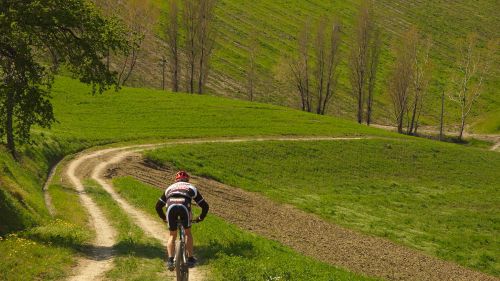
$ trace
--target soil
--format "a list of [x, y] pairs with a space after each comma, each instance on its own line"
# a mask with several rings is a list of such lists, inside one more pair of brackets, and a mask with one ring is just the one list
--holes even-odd
[[[366, 275], [379, 277], [390, 280], [499, 280], [498, 278], [468, 269], [455, 264], [432, 257], [418, 251], [395, 243], [388, 240], [363, 234], [329, 223], [314, 215], [307, 213], [289, 205], [279, 204], [261, 195], [230, 186], [208, 179], [194, 176], [192, 180], [209, 203], [211, 213], [244, 229], [277, 241], [292, 248], [301, 253], [327, 263]], [[108, 166], [106, 177], [110, 178], [122, 176], [131, 176], [141, 181], [163, 189], [172, 182], [175, 171], [172, 167], [159, 167], [143, 158], [138, 154], [131, 154], [124, 158], [121, 162]], [[266, 210], [266, 214], [263, 218], [262, 210]]]
[[113, 152], [113, 150], [104, 150], [96, 152], [82, 155], [73, 160], [68, 164], [66, 172], [66, 177], [72, 184], [79, 194], [81, 203], [87, 210], [90, 216], [90, 224], [96, 235], [95, 239], [91, 245], [92, 251], [88, 254], [89, 258], [83, 258], [79, 260], [78, 265], [73, 271], [74, 275], [69, 280], [74, 281], [95, 280], [105, 272], [112, 268], [113, 264], [113, 246], [116, 240], [116, 233], [96, 203], [86, 193], [80, 177], [78, 177], [76, 171], [82, 171], [82, 167], [89, 167], [86, 163], [86, 161], [100, 157], [105, 154]]
[[[363, 234], [326, 222], [318, 217], [288, 205], [279, 204], [261, 195], [233, 187], [205, 178], [193, 177], [192, 182], [196, 185], [210, 204], [210, 212], [244, 229], [277, 241], [313, 258], [363, 274], [391, 280], [500, 280], [496, 278], [425, 254], [384, 239]], [[93, 250], [87, 257], [80, 260], [70, 280], [99, 280], [103, 278], [103, 274], [113, 266], [113, 246], [116, 242], [115, 231], [103, 215], [101, 210], [85, 192], [80, 179], [92, 178], [100, 184], [147, 234], [165, 243], [166, 231], [162, 224], [131, 205], [115, 192], [109, 180], [117, 176], [131, 176], [162, 189], [169, 185], [175, 171], [172, 167], [158, 167], [142, 158], [137, 152], [159, 146], [155, 144], [107, 149], [91, 152], [83, 152], [65, 166], [65, 173], [61, 180], [74, 186], [79, 193], [82, 205], [87, 208], [90, 215], [91, 227], [96, 230], [96, 238], [92, 246]], [[294, 141], [323, 139], [350, 140], [362, 138], [250, 138], [215, 140], [189, 140], [173, 141], [173, 143], [232, 142], [273, 140]], [[196, 268], [190, 274], [191, 280], [202, 280], [206, 275], [204, 268]], [[263, 220], [262, 209], [268, 214]]]
[[[107, 165], [117, 162], [130, 153], [129, 151], [121, 151], [131, 147], [125, 147], [123, 148], [107, 149], [95, 152], [85, 153], [73, 160], [69, 162], [64, 180], [73, 185], [80, 195], [81, 203], [88, 211], [90, 215], [91, 226], [95, 231], [96, 237], [91, 246], [91, 251], [86, 258], [80, 259], [69, 280], [73, 281], [94, 280], [100, 280], [104, 278], [104, 274], [113, 267], [114, 254], [113, 248], [116, 243], [116, 232], [97, 205], [85, 192], [81, 179], [86, 178], [91, 178], [97, 181], [127, 213], [134, 221], [140, 227], [150, 236], [160, 240], [165, 247], [166, 245], [167, 230], [160, 222], [154, 221], [146, 214], [132, 206], [116, 193], [110, 183], [105, 180], [101, 176]], [[205, 276], [205, 271], [200, 268], [194, 268], [190, 270], [190, 280], [199, 281], [203, 280]], [[174, 280], [175, 274], [170, 272], [166, 275]], [[140, 146], [145, 148], [150, 146]]]

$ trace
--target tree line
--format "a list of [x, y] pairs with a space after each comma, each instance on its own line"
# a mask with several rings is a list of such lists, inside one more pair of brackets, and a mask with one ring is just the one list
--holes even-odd
[[[182, 1], [179, 7], [179, 0], [168, 0], [168, 7], [166, 16], [167, 22], [165, 28], [166, 42], [168, 47], [166, 56], [171, 76], [172, 86], [172, 90], [177, 93], [180, 89], [181, 81], [181, 61], [185, 60], [185, 68], [186, 92], [202, 94], [204, 92], [210, 69], [210, 59], [213, 49], [215, 41], [214, 16], [215, 0], [186, 0]], [[185, 39], [181, 40], [180, 34], [185, 34]]]
[[[297, 52], [295, 57], [290, 60], [289, 66], [293, 84], [296, 90], [303, 111], [325, 114], [328, 105], [333, 99], [338, 88], [338, 78], [341, 74], [338, 66], [342, 57], [346, 57], [350, 88], [350, 92], [355, 103], [353, 106], [357, 122], [369, 125], [373, 122], [374, 98], [377, 81], [377, 75], [382, 47], [382, 31], [377, 22], [373, 1], [363, 0], [358, 9], [354, 25], [351, 31], [347, 55], [342, 55], [340, 46], [345, 43], [342, 37], [342, 23], [338, 20], [332, 20], [322, 16], [313, 27], [310, 19], [306, 20], [297, 36]], [[416, 135], [426, 99], [432, 82], [436, 82], [433, 73], [434, 68], [430, 55], [433, 45], [431, 37], [422, 35], [416, 27], [412, 26], [397, 40], [389, 47], [394, 60], [389, 65], [389, 74], [385, 83], [393, 114], [394, 125], [399, 133]], [[460, 110], [460, 125], [458, 131], [458, 139], [462, 140], [468, 116], [481, 93], [488, 74], [491, 70], [492, 62], [498, 48], [498, 40], [490, 40], [485, 47], [480, 47], [480, 37], [475, 33], [470, 33], [458, 43], [459, 52], [442, 96], [446, 95], [449, 99], [457, 104]], [[444, 102], [440, 114], [444, 114]], [[443, 123], [443, 115], [439, 120]], [[442, 123], [440, 125], [442, 137]]]
[[[30, 130], [33, 124], [48, 129], [55, 120], [50, 99], [51, 86], [62, 65], [83, 82], [93, 85], [92, 92], [101, 93], [113, 85], [117, 88], [126, 83], [134, 69], [146, 37], [157, 26], [159, 16], [149, 0], [131, 0], [124, 4], [120, 1], [95, 1], [95, 6], [85, 0], [60, 0], [28, 1], [0, 0], [0, 138], [15, 158], [16, 144], [30, 143]], [[357, 122], [369, 125], [373, 122], [374, 98], [376, 92], [383, 33], [378, 24], [372, 0], [364, 0], [359, 7], [349, 41], [343, 38], [344, 29], [341, 20], [323, 16], [314, 22], [307, 19], [297, 37], [297, 54], [286, 63], [290, 71], [291, 85], [296, 89], [302, 110], [325, 115], [339, 88], [340, 64], [346, 59], [350, 86]], [[216, 0], [168, 0], [163, 28], [166, 47], [161, 64], [168, 69], [172, 90], [200, 94], [205, 92], [210, 69], [210, 60], [215, 44], [215, 13]], [[417, 134], [425, 100], [432, 82], [431, 39], [420, 34], [417, 28], [411, 27], [391, 47], [393, 61], [390, 65], [386, 92], [391, 101], [395, 127], [400, 133]], [[456, 103], [460, 109], [459, 137], [461, 140], [469, 116], [474, 105], [481, 93], [498, 49], [498, 40], [491, 40], [485, 45], [477, 34], [471, 33], [457, 44], [459, 52], [449, 81], [442, 93], [441, 116], [444, 111], [444, 96]], [[258, 59], [260, 46], [256, 29], [249, 34], [248, 61], [245, 67], [247, 95], [250, 100], [254, 100], [259, 82]], [[341, 51], [346, 41], [350, 43], [346, 56]], [[119, 4], [124, 21], [115, 16]], [[101, 11], [108, 11], [106, 17]]]

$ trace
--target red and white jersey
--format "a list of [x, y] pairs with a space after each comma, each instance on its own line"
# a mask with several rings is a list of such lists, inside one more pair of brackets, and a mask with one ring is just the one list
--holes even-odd
[[169, 186], [161, 197], [160, 199], [164, 204], [168, 206], [174, 204], [180, 204], [184, 205], [190, 209], [191, 205], [191, 200], [194, 200], [199, 205], [204, 199], [198, 191], [196, 187], [190, 183], [180, 181], [182, 182], [177, 182]]

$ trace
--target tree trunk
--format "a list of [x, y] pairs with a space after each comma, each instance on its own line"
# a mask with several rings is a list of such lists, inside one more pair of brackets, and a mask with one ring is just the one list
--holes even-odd
[[403, 109], [405, 108], [401, 109], [401, 111], [398, 115], [397, 120], [397, 124], [398, 122], [397, 127], [398, 133], [402, 134], [403, 132], [403, 126], [404, 116], [405, 110]]
[[179, 66], [178, 55], [176, 50], [174, 58], [174, 65], [173, 82], [173, 90], [174, 92], [178, 92], [179, 90], [179, 80], [178, 75], [179, 71], [178, 70]]
[[[194, 49], [192, 49], [191, 52], [190, 65], [190, 78], [189, 76], [190, 82], [190, 87], [189, 91], [190, 93], [194, 93], [194, 76], [195, 60], [194, 55], [195, 57]], [[194, 48], [193, 46], [190, 48]], [[192, 44], [194, 44], [193, 42]]]
[[367, 116], [366, 123], [369, 127], [371, 123], [371, 121], [372, 109], [373, 97], [371, 92], [370, 92], [368, 97], [367, 106], [367, 113], [366, 118]]
[[408, 132], [409, 135], [414, 135], [415, 133], [414, 128], [415, 130], [416, 124], [416, 119], [418, 103], [418, 94], [416, 94], [416, 95], [413, 107], [411, 120], [410, 125]]
[[359, 124], [361, 124], [363, 120], [362, 121], [363, 105], [363, 94], [361, 86], [358, 90], [358, 105], [357, 120]]
[[442, 141], [443, 139], [443, 132], [444, 114], [444, 91], [442, 92], [441, 103], [441, 107], [440, 124], [440, 129], [439, 140]]
[[126, 85], [125, 84], [128, 80], [130, 78], [131, 74], [135, 67], [137, 61], [139, 49], [135, 50], [134, 48], [132, 51], [132, 54], [130, 66], [126, 75], [124, 79], [123, 80], [122, 85]]
[[459, 135], [459, 141], [462, 141], [463, 139], [463, 134], [465, 126], [466, 116], [462, 116], [461, 121], [461, 123]]
[[202, 94], [203, 90], [203, 85], [204, 67], [204, 43], [202, 40], [201, 45], [201, 51], [199, 65], [198, 92], [198, 94]]

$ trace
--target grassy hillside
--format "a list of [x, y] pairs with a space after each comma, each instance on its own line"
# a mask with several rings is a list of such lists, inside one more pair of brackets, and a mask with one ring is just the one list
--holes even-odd
[[119, 92], [111, 91], [102, 95], [90, 96], [90, 88], [72, 79], [59, 77], [53, 89], [55, 115], [58, 121], [51, 130], [33, 129], [35, 145], [19, 147], [21, 161], [16, 163], [3, 147], [0, 151], [0, 280], [58, 279], [66, 275], [74, 264], [74, 255], [84, 253], [86, 245], [94, 235], [87, 229], [87, 214], [78, 205], [78, 196], [72, 188], [58, 184], [51, 185], [50, 190], [57, 213], [57, 221], [50, 217], [43, 201], [42, 186], [52, 165], [64, 156], [94, 145], [124, 141], [160, 141], [166, 138], [222, 137], [258, 135], [325, 135], [329, 136], [366, 135], [395, 136], [393, 134], [338, 119], [299, 112], [281, 107], [206, 96], [167, 93], [153, 90], [126, 88]]
[[[78, 196], [72, 188], [58, 184], [50, 186], [53, 202], [58, 212], [55, 220], [49, 216], [44, 204], [41, 189], [50, 167], [55, 161], [66, 155], [94, 145], [125, 141], [158, 141], [169, 138], [225, 137], [265, 135], [281, 135], [364, 136], [368, 135], [401, 139], [409, 138], [335, 118], [305, 113], [282, 107], [207, 96], [176, 94], [153, 90], [126, 88], [119, 92], [110, 91], [102, 95], [90, 96], [90, 88], [68, 78], [58, 77], [53, 89], [55, 116], [59, 120], [51, 130], [33, 129], [35, 145], [20, 147], [21, 161], [16, 163], [5, 150], [0, 151], [0, 219], [0, 273], [1, 280], [14, 280], [37, 279], [52, 280], [64, 277], [74, 265], [74, 254], [84, 254], [88, 243], [94, 234], [86, 229], [88, 215], [76, 204]], [[16, 235], [5, 235], [14, 231]]]
[[54, 87], [54, 104], [56, 117], [59, 121], [51, 130], [45, 133], [58, 138], [83, 140], [97, 142], [112, 142], [139, 139], [214, 137], [221, 137], [259, 135], [320, 135], [324, 136], [363, 135], [396, 136], [397, 135], [336, 118], [306, 113], [279, 106], [206, 96], [183, 94], [174, 94], [156, 90], [133, 88], [124, 88], [120, 92], [110, 91], [102, 95], [90, 96], [90, 88], [68, 78], [60, 77]]
[[498, 209], [500, 202], [500, 175], [497, 171], [500, 166], [500, 154], [427, 141], [393, 140], [379, 140], [373, 139], [347, 142], [333, 142], [279, 143], [275, 142], [232, 144], [181, 145], [148, 152], [147, 157], [159, 163], [170, 163], [180, 168], [249, 190], [262, 193], [272, 199], [284, 203], [292, 204], [307, 211], [317, 214], [330, 221], [371, 234], [387, 238], [449, 260], [496, 275], [500, 275], [500, 263], [498, 231], [500, 220]]
[[[217, 35], [213, 58], [211, 64], [214, 70], [209, 82], [213, 94], [222, 95], [246, 99], [245, 87], [248, 56], [247, 50], [253, 33], [257, 34], [260, 49], [257, 58], [259, 78], [256, 100], [276, 104], [298, 107], [299, 100], [295, 89], [291, 85], [285, 86], [278, 82], [278, 76], [290, 76], [282, 73], [288, 64], [286, 58], [293, 55], [297, 48], [296, 37], [306, 18], [314, 20], [323, 15], [333, 16], [341, 19], [344, 25], [343, 34], [344, 41], [339, 93], [334, 98], [329, 113], [354, 120], [355, 105], [351, 96], [346, 61], [359, 0], [339, 1], [324, 1], [320, 0], [298, 1], [273, 1], [261, 0], [249, 2], [236, 0], [217, 0], [216, 15]], [[496, 13], [500, 8], [498, 1], [492, 0], [469, 1], [465, 0], [455, 1], [397, 1], [381, 0], [375, 2], [375, 8], [383, 34], [383, 46], [380, 69], [379, 81], [376, 92], [374, 113], [376, 123], [386, 123], [393, 119], [387, 89], [387, 78], [393, 58], [390, 51], [391, 45], [399, 41], [402, 33], [412, 25], [416, 25], [423, 35], [431, 37], [434, 43], [431, 55], [434, 67], [435, 80], [427, 97], [422, 120], [424, 124], [436, 125], [439, 121], [440, 97], [442, 90], [447, 88], [446, 84], [458, 55], [457, 41], [469, 32], [476, 32], [484, 38], [498, 38], [500, 34], [497, 28], [500, 24], [500, 20]], [[473, 120], [489, 117], [488, 113], [500, 109], [500, 104], [497, 98], [500, 74], [499, 69], [500, 59], [498, 55], [494, 60], [494, 68], [488, 83], [473, 113]], [[144, 60], [135, 75], [137, 85], [144, 85], [144, 76], [151, 80], [148, 86], [157, 87], [161, 86], [161, 69], [152, 65], [157, 65], [161, 55], [158, 51], [164, 46], [158, 41], [146, 45], [144, 52]], [[457, 122], [458, 112], [455, 104], [447, 101], [447, 126]], [[162, 1], [154, 1], [159, 9], [166, 10], [166, 4]], [[492, 122], [498, 126], [500, 119], [494, 114]], [[155, 33], [161, 37], [161, 27], [157, 26]]]
[[282, 107], [207, 96], [199, 96], [167, 93], [154, 90], [126, 88], [119, 92], [110, 91], [102, 95], [91, 96], [89, 87], [71, 79], [59, 77], [53, 89], [55, 114], [58, 121], [51, 130], [34, 129], [35, 146], [21, 147], [22, 159], [18, 164], [3, 149], [0, 154], [0, 164], [3, 171], [0, 175], [2, 206], [0, 232], [1, 234], [35, 225], [47, 216], [40, 190], [50, 165], [65, 155], [93, 145], [124, 141], [142, 140], [157, 141], [168, 138], [224, 137], [270, 135], [276, 136], [283, 135], [353, 136], [357, 135], [400, 136], [380, 130], [358, 125], [351, 122], [329, 117], [310, 114]]

